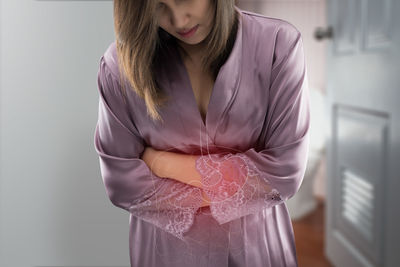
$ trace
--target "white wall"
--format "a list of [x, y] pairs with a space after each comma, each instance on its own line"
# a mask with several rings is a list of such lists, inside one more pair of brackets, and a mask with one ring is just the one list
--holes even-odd
[[98, 108], [97, 73], [101, 55], [114, 39], [112, 12], [112, 1], [63, 1], [1, 0], [0, 77], [0, 266], [9, 267], [42, 266], [129, 266], [128, 233], [129, 214], [113, 206], [106, 196], [100, 173], [98, 157], [94, 149], [93, 140]]

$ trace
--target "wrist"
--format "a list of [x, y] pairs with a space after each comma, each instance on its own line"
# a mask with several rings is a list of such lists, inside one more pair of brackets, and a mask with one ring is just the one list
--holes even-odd
[[210, 205], [211, 202], [204, 190], [202, 190], [202, 200], [203, 198], [202, 206], [206, 206]]

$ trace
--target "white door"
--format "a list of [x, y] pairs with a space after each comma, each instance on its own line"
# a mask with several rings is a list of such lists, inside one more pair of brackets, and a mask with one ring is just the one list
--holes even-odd
[[327, 73], [327, 86], [328, 102], [326, 106], [330, 121], [330, 134], [327, 142], [328, 154], [328, 164], [326, 254], [335, 266], [400, 266], [400, 254], [398, 249], [400, 217], [400, 44], [400, 0], [330, 0], [328, 4], [328, 21], [333, 30], [333, 40], [329, 43]]
[[63, 266], [129, 266], [128, 232], [129, 214], [113, 206], [107, 198], [100, 174], [98, 157], [94, 149], [93, 138], [98, 106], [97, 75], [100, 57], [114, 38], [112, 11], [112, 1], [63, 1], [1, 0], [0, 57], [1, 62], [0, 75], [0, 267]]

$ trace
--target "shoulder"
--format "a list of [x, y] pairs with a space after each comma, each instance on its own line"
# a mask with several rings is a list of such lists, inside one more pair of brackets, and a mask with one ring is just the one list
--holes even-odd
[[244, 10], [241, 10], [242, 16], [245, 22], [246, 26], [259, 33], [268, 34], [269, 38], [273, 37], [277, 37], [281, 38], [288, 40], [295, 38], [301, 34], [298, 28], [288, 21], [279, 18], [275, 18], [260, 14]]
[[243, 25], [247, 32], [246, 37], [258, 44], [266, 44], [266, 47], [271, 47], [274, 51], [274, 57], [280, 58], [290, 50], [302, 37], [300, 30], [290, 22], [283, 19], [270, 17], [265, 15], [243, 10], [241, 10], [243, 21]]
[[115, 101], [119, 102], [121, 101], [125, 101], [123, 93], [121, 89], [121, 81], [118, 68], [118, 62], [116, 52], [116, 43], [114, 40], [107, 48], [103, 54], [100, 58], [98, 73], [98, 85], [100, 92], [103, 96], [106, 101]]
[[117, 53], [116, 48], [116, 41], [113, 41], [107, 48], [102, 56], [102, 60], [104, 61], [105, 65], [106, 68], [111, 72], [114, 77], [115, 78], [119, 79], [119, 70]]
[[246, 41], [247, 45], [254, 49], [255, 53], [255, 58], [266, 58], [263, 56], [267, 56], [267, 60], [272, 66], [278, 64], [286, 58], [296, 46], [301, 47], [302, 45], [302, 35], [299, 29], [291, 23], [283, 19], [270, 17], [265, 15], [243, 10], [239, 10], [241, 11], [243, 26], [243, 37]]

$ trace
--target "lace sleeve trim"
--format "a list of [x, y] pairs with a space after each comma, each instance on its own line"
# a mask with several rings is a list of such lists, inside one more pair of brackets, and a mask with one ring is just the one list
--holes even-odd
[[205, 192], [211, 201], [210, 208], [213, 217], [221, 224], [242, 216], [258, 212], [265, 208], [275, 205], [282, 201], [280, 194], [275, 188], [273, 188], [267, 178], [254, 164], [247, 156], [242, 153], [233, 154], [229, 153], [226, 154], [212, 154], [200, 156], [196, 159], [196, 168], [199, 172], [202, 178], [203, 187]]
[[202, 198], [201, 189], [184, 184], [175, 183], [171, 180], [165, 179], [165, 184], [162, 190], [155, 195], [155, 191], [151, 191], [144, 196], [140, 203], [134, 203], [129, 207], [129, 211], [134, 215], [146, 221], [151, 223], [164, 230], [172, 234], [182, 240], [184, 240], [184, 235], [191, 227], [193, 225], [195, 214], [202, 204]]

